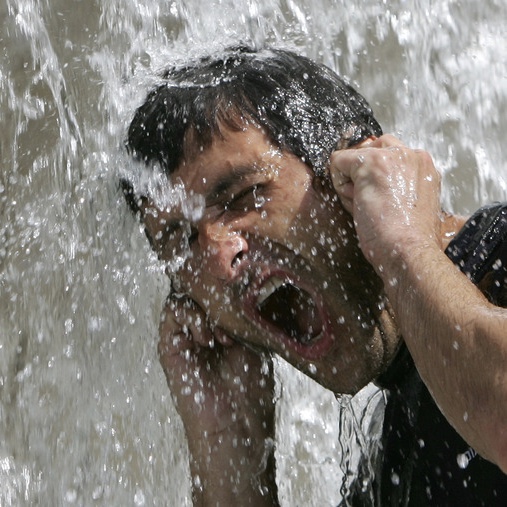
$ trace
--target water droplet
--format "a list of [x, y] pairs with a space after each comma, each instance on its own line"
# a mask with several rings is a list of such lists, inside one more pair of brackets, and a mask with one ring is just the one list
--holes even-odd
[[65, 494], [65, 500], [70, 503], [74, 503], [76, 501], [77, 497], [77, 493], [75, 489], [69, 489]]
[[71, 332], [74, 326], [73, 323], [72, 319], [66, 319], [65, 322], [64, 326], [65, 328], [65, 333], [67, 334]]
[[101, 486], [97, 486], [92, 492], [92, 499], [94, 500], [98, 500], [102, 497], [103, 493], [103, 487]]
[[463, 469], [467, 468], [468, 464], [469, 464], [469, 460], [465, 453], [461, 454], [460, 453], [457, 457], [457, 463], [460, 468]]
[[391, 287], [396, 287], [398, 284], [398, 279], [395, 277], [394, 277], [390, 279], [389, 280], [388, 282]]
[[134, 497], [134, 501], [135, 505], [140, 507], [145, 505], [145, 496], [142, 490], [138, 489], [135, 494]]

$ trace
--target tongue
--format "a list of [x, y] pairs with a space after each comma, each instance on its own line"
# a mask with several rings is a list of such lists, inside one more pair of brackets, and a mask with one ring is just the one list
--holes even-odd
[[309, 342], [320, 333], [322, 329], [322, 325], [314, 302], [310, 295], [301, 289], [287, 283], [279, 288], [260, 305], [259, 310], [262, 317], [281, 329], [288, 335], [299, 342], [304, 344]]

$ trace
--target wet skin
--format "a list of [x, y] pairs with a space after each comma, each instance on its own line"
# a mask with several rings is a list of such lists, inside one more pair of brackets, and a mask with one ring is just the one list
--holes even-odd
[[329, 180], [315, 177], [311, 169], [299, 158], [274, 146], [260, 128], [251, 125], [240, 131], [226, 131], [206, 150], [188, 150], [184, 162], [171, 177], [171, 183], [182, 189], [187, 197], [202, 196], [205, 203], [202, 210], [190, 217], [181, 203], [168, 207], [148, 202], [143, 205], [143, 220], [160, 259], [169, 263], [178, 255], [187, 258], [177, 272], [178, 291], [187, 295], [203, 309], [211, 327], [241, 342], [278, 353], [296, 367], [336, 393], [353, 393], [375, 378], [390, 361], [398, 344], [391, 317], [382, 304], [381, 283], [360, 252], [350, 217], [343, 209]]

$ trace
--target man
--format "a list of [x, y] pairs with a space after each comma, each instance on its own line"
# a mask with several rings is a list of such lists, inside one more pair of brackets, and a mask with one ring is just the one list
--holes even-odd
[[[277, 504], [273, 449], [274, 405], [270, 353], [275, 352], [334, 393], [354, 393], [375, 378], [392, 390], [397, 410], [410, 415], [413, 407], [405, 407], [399, 387], [406, 379], [396, 379], [405, 357], [404, 346], [381, 280], [361, 252], [351, 218], [338, 198], [337, 187], [352, 212], [349, 176], [355, 176], [359, 149], [368, 154], [377, 143], [395, 144], [395, 140], [384, 137], [366, 101], [329, 69], [287, 51], [236, 48], [214, 58], [207, 58], [167, 71], [162, 84], [150, 93], [130, 124], [127, 147], [152, 173], [146, 177], [146, 170], [123, 182], [127, 199], [144, 223], [149, 240], [163, 262], [174, 286], [162, 315], [159, 350], [161, 362], [187, 434], [195, 504], [268, 505]], [[420, 461], [409, 446], [410, 472], [401, 471], [395, 481], [391, 465], [401, 458], [396, 451], [381, 463], [370, 492], [354, 489], [346, 501], [360, 505], [405, 502], [425, 504], [446, 489], [448, 482], [436, 477], [426, 456], [422, 459], [427, 489], [411, 474]], [[443, 246], [461, 229], [465, 220], [446, 215], [437, 230]], [[336, 146], [355, 155], [355, 163], [334, 157], [330, 168], [330, 156]], [[384, 446], [391, 453], [392, 435], [400, 435], [388, 419]], [[417, 373], [408, 384], [423, 392]], [[475, 499], [476, 486], [467, 490], [460, 481], [460, 488]], [[504, 477], [496, 467], [484, 461], [484, 465]], [[413, 428], [408, 420], [408, 435]]]

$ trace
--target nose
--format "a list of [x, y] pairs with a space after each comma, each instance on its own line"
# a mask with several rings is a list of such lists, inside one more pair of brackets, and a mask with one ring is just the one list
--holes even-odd
[[224, 224], [204, 224], [201, 229], [198, 236], [203, 258], [203, 263], [202, 268], [208, 271], [213, 275], [227, 282], [233, 279], [238, 275], [248, 249], [248, 243], [244, 233], [238, 231], [234, 231]]

